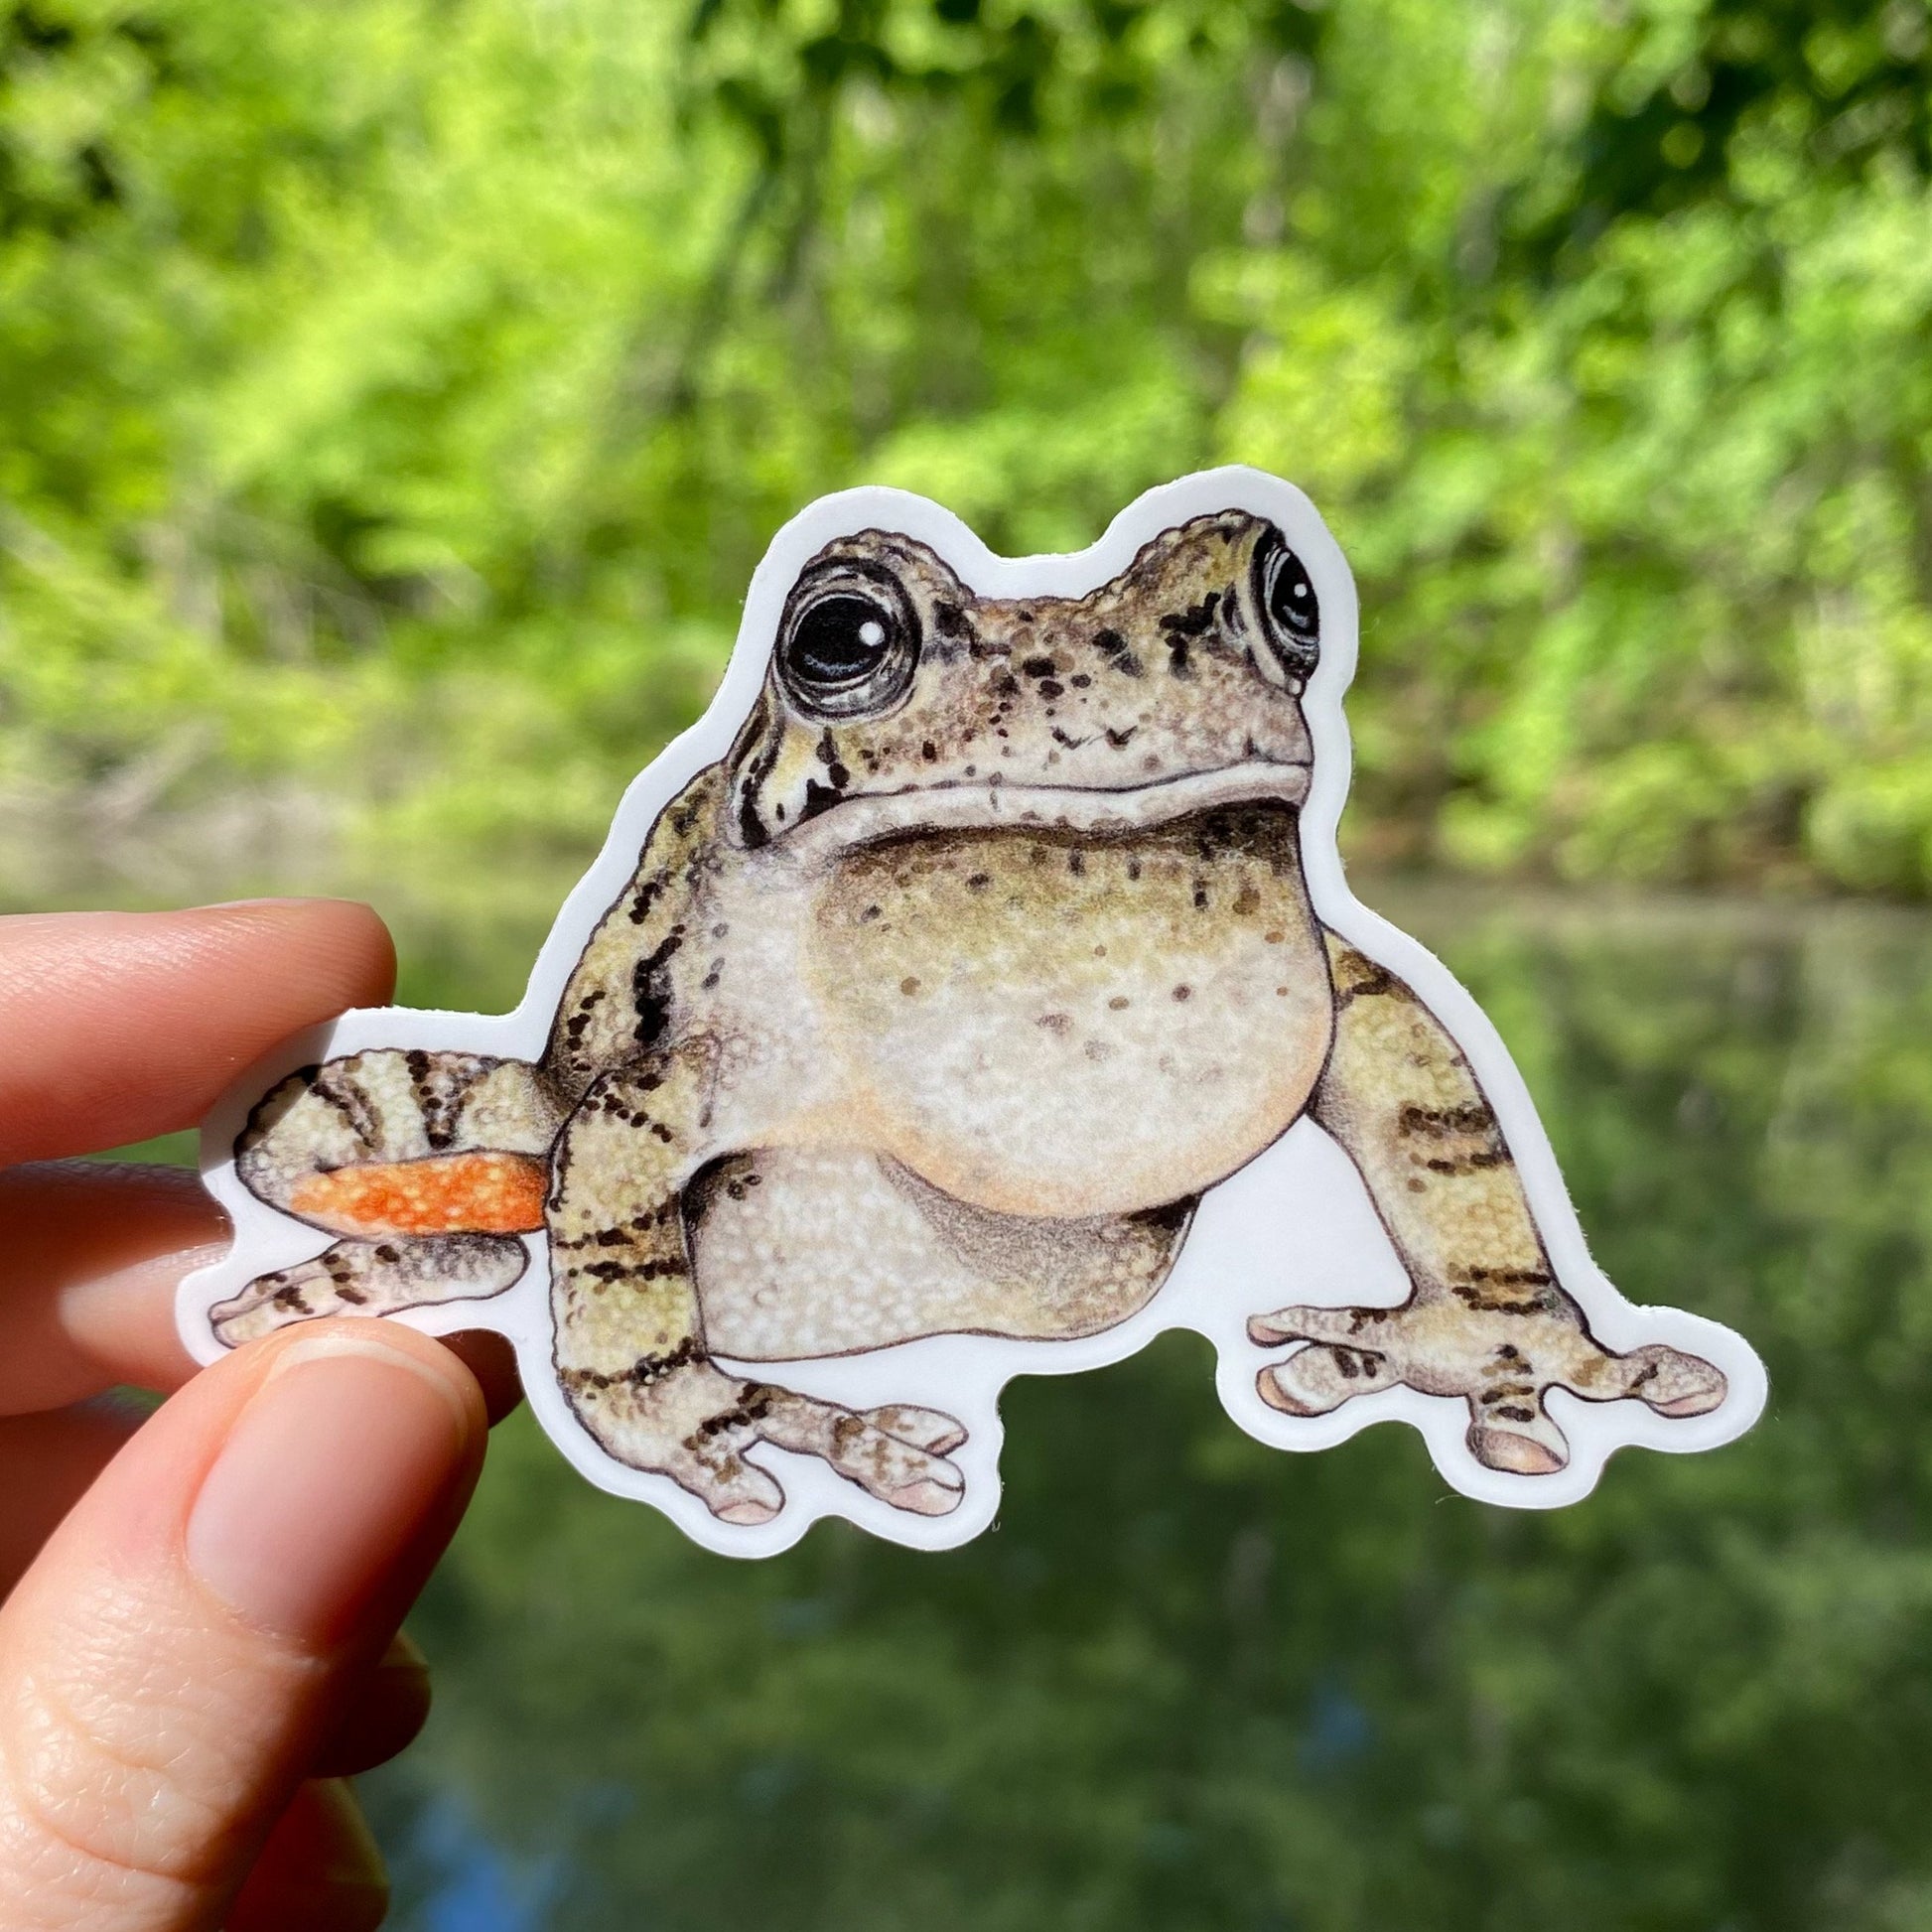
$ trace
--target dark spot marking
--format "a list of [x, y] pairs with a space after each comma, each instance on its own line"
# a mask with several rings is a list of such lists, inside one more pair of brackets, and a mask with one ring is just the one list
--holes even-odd
[[1368, 966], [1367, 973], [1340, 992], [1337, 1002], [1338, 1008], [1344, 1008], [1359, 998], [1377, 997], [1402, 991], [1401, 984], [1388, 969], [1365, 961]]
[[1171, 649], [1174, 639], [1199, 636], [1212, 627], [1221, 593], [1217, 591], [1207, 594], [1200, 605], [1184, 612], [1164, 614], [1159, 621], [1162, 628], [1170, 634]]
[[799, 820], [801, 824], [839, 803], [842, 795], [838, 789], [822, 785], [814, 778], [807, 778], [805, 786], [805, 797]]
[[1493, 1126], [1492, 1116], [1487, 1106], [1478, 1102], [1448, 1108], [1426, 1108], [1412, 1103], [1403, 1105], [1398, 1117], [1399, 1130], [1406, 1135], [1423, 1135], [1439, 1138], [1457, 1132], [1485, 1132]]
[[975, 633], [973, 626], [957, 604], [949, 600], [935, 600], [933, 607], [934, 627], [944, 636], [969, 643], [974, 639]]
[[1190, 1217], [1196, 1204], [1195, 1197], [1183, 1197], [1176, 1201], [1145, 1211], [1136, 1218], [1153, 1227], [1171, 1232], [1184, 1226]]
[[639, 959], [633, 967], [631, 979], [632, 1005], [637, 1016], [634, 1036], [639, 1046], [650, 1046], [660, 1036], [670, 1020], [671, 996], [664, 969], [683, 943], [684, 927], [680, 922], [652, 952]]
[[636, 888], [628, 908], [628, 919], [634, 926], [644, 921], [657, 897], [661, 896], [669, 876], [661, 869], [649, 879], [641, 882]]
[[[748, 850], [757, 850], [769, 841], [769, 832], [756, 809], [754, 788], [749, 779], [742, 790], [739, 811], [739, 824], [741, 840]], [[633, 913], [633, 921], [640, 923], [644, 915], [641, 909]]]

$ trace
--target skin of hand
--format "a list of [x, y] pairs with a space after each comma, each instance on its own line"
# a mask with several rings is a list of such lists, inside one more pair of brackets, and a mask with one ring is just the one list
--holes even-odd
[[[170, 913], [89, 913], [0, 918], [0, 1924], [24, 1932], [361, 1932], [383, 1918], [387, 1880], [345, 1779], [402, 1749], [428, 1712], [427, 1668], [398, 1625], [453, 1532], [479, 1475], [488, 1423], [515, 1400], [508, 1350], [486, 1335], [438, 1342], [384, 1322], [327, 1321], [278, 1332], [198, 1373], [173, 1328], [176, 1283], [226, 1249], [226, 1220], [192, 1173], [67, 1158], [194, 1125], [237, 1074], [282, 1037], [355, 1005], [382, 1004], [394, 978], [389, 935], [367, 907], [330, 900], [267, 900]], [[149, 1416], [108, 1393], [129, 1385], [168, 1396]]]

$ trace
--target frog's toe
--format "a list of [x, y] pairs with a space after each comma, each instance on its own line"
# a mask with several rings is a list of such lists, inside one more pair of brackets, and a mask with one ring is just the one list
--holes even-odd
[[[964, 1474], [943, 1455], [890, 1432], [874, 1418], [786, 1390], [766, 1388], [755, 1392], [759, 1435], [777, 1447], [820, 1457], [840, 1474], [895, 1507], [921, 1515], [942, 1516], [957, 1507], [964, 1493]], [[906, 1407], [898, 1413], [959, 1426], [933, 1412]]]
[[949, 1514], [957, 1507], [963, 1496], [963, 1482], [947, 1482], [933, 1479], [922, 1478], [896, 1489], [880, 1492], [883, 1498], [894, 1506], [907, 1512], [936, 1517]]
[[1635, 1349], [1620, 1359], [1629, 1369], [1627, 1393], [1638, 1397], [1660, 1414], [1670, 1417], [1691, 1417], [1706, 1414], [1723, 1405], [1729, 1388], [1725, 1374], [1710, 1362], [1659, 1343]]
[[942, 1412], [907, 1404], [892, 1404], [866, 1412], [865, 1420], [888, 1435], [936, 1456], [947, 1455], [967, 1440], [969, 1432], [958, 1420]]
[[1399, 1311], [1376, 1308], [1344, 1308], [1296, 1306], [1251, 1317], [1246, 1325], [1249, 1339], [1258, 1346], [1273, 1346], [1290, 1340], [1352, 1345], [1373, 1344], [1384, 1325], [1390, 1323]]
[[235, 1347], [296, 1321], [315, 1318], [328, 1311], [312, 1305], [306, 1290], [312, 1287], [311, 1278], [319, 1272], [310, 1264], [259, 1276], [235, 1296], [210, 1308], [207, 1320], [214, 1336], [224, 1347]]
[[713, 1512], [722, 1520], [737, 1526], [755, 1527], [770, 1520], [782, 1507], [782, 1500], [774, 1504], [763, 1499], [747, 1497], [716, 1505]]
[[695, 1497], [720, 1521], [748, 1527], [767, 1522], [785, 1507], [785, 1491], [769, 1473], [747, 1460], [743, 1451], [758, 1439], [731, 1397], [735, 1386], [705, 1366], [667, 1376], [644, 1392], [628, 1380], [578, 1387], [571, 1396], [579, 1418], [606, 1452], [628, 1467], [665, 1475]]
[[692, 1490], [721, 1521], [752, 1528], [769, 1521], [784, 1508], [784, 1490], [772, 1476], [738, 1455], [728, 1456], [715, 1465], [672, 1468], [669, 1472], [683, 1486]]
[[1536, 1396], [1501, 1399], [1471, 1399], [1473, 1419], [1466, 1439], [1470, 1452], [1483, 1466], [1505, 1472], [1529, 1475], [1555, 1474], [1569, 1464], [1570, 1454], [1567, 1440]]
[[1325, 1414], [1355, 1396], [1391, 1386], [1400, 1379], [1384, 1353], [1340, 1343], [1312, 1343], [1283, 1361], [1260, 1370], [1256, 1387], [1263, 1400], [1278, 1411], [1299, 1417]]

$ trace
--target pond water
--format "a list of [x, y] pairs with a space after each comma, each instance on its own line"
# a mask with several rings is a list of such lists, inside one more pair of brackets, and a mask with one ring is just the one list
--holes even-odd
[[[1233, 1929], [1932, 1927], [1932, 922], [1908, 913], [1484, 897], [1437, 889], [1377, 897], [1442, 951], [1496, 1018], [1543, 1109], [1598, 1257], [1629, 1298], [1693, 1308], [1744, 1330], [1768, 1361], [1772, 1409], [1750, 1439], [1705, 1457], [1622, 1453], [1586, 1504], [1545, 1517], [1478, 1506], [1447, 1491], [1413, 1433], [1386, 1426], [1313, 1457], [1270, 1453], [1234, 1430], [1214, 1404], [1206, 1344], [1177, 1334], [1113, 1370], [1010, 1390], [1002, 1521], [972, 1548], [921, 1557], [828, 1524], [783, 1559], [750, 1566], [698, 1552], [652, 1512], [593, 1492], [519, 1416], [501, 1431], [476, 1507], [412, 1625], [437, 1666], [440, 1702], [422, 1743], [364, 1789], [399, 1882], [395, 1923], [414, 1932], [751, 1926], [794, 1932], [1229, 1932]], [[481, 941], [459, 926], [405, 932], [408, 998], [460, 1003], [513, 998], [542, 919]]]

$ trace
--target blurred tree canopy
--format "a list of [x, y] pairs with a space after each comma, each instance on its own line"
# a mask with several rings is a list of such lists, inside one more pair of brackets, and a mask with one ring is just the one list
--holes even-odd
[[883, 480], [937, 495], [1007, 550], [1079, 546], [1140, 488], [1204, 462], [1250, 460], [1305, 483], [1347, 546], [1363, 589], [1354, 851], [1378, 860], [1677, 881], [1812, 882], [1923, 895], [1932, 879], [1932, 29], [1925, 0], [719, 0], [656, 7], [610, 0], [0, 0], [0, 795], [17, 869], [58, 822], [103, 849], [158, 823], [221, 838], [325, 836], [342, 815], [379, 852], [589, 850], [623, 779], [706, 700], [752, 568], [775, 524], [823, 488]]

